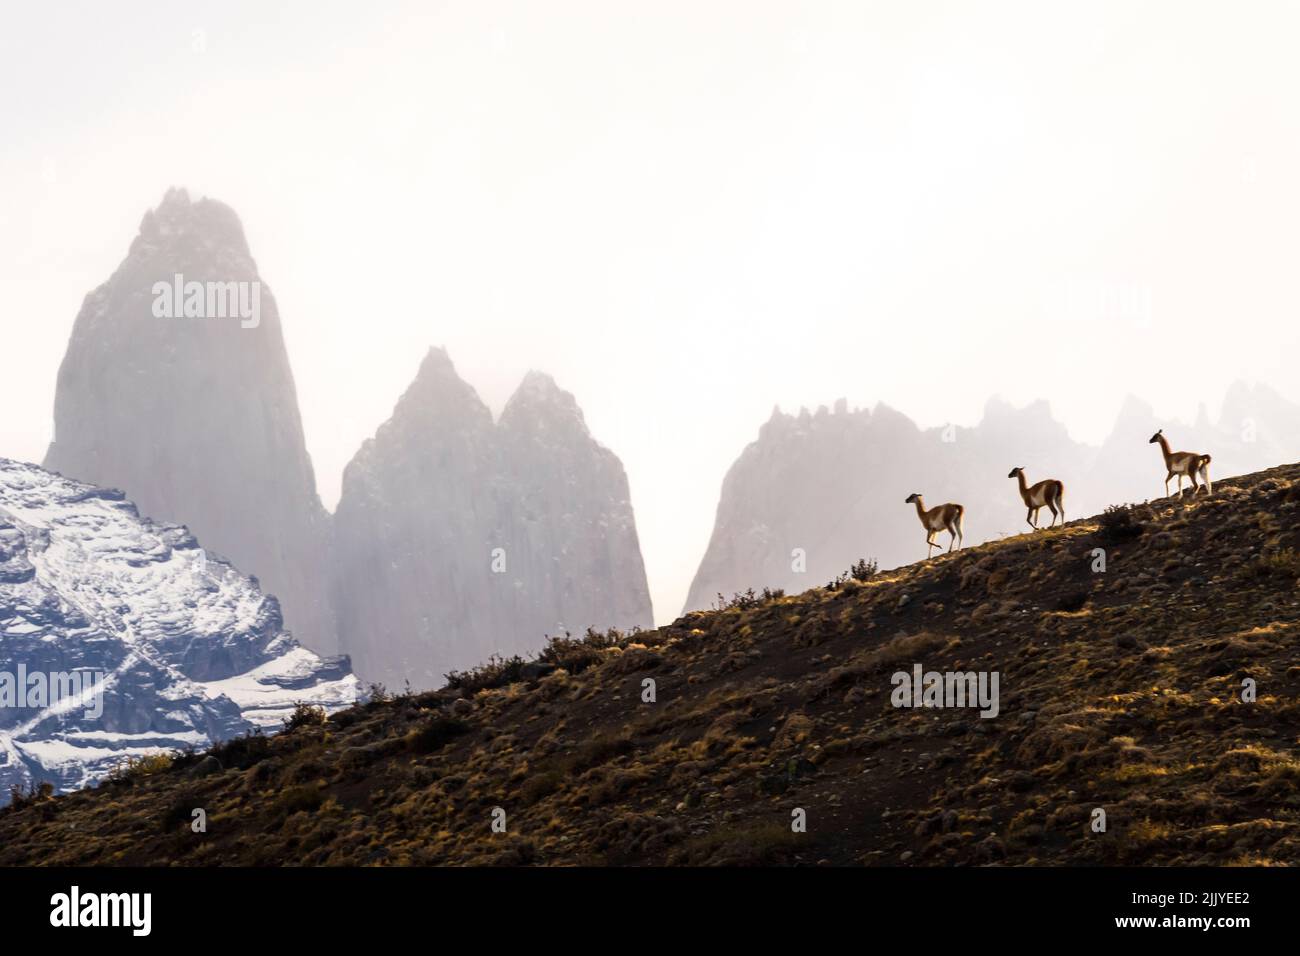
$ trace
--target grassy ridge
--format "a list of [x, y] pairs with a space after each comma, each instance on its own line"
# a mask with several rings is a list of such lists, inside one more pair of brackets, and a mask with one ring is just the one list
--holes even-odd
[[[980, 546], [891, 572], [853, 575], [796, 596], [770, 596], [688, 615], [657, 631], [555, 642], [538, 663], [506, 662], [457, 678], [449, 690], [383, 698], [320, 721], [304, 713], [286, 733], [141, 766], [93, 790], [56, 798], [37, 795], [0, 814], [0, 864], [904, 864], [1290, 864], [1300, 862], [1300, 529], [1300, 465], [1218, 482], [1213, 497], [1159, 501]], [[899, 709], [890, 704], [891, 674], [919, 663], [927, 670], [999, 672], [1000, 713], [986, 720], [971, 709]], [[192, 832], [192, 809], [206, 810], [207, 833]], [[795, 809], [806, 813], [806, 833], [790, 830]], [[1107, 816], [1105, 833], [1090, 828], [1098, 808]], [[1255, 681], [1256, 700], [1241, 700], [1246, 678]], [[646, 678], [655, 681], [656, 702], [643, 702]]]

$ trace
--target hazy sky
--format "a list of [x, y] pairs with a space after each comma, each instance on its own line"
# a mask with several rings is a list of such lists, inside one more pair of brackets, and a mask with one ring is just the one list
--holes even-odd
[[1300, 5], [1292, 3], [690, 2], [225, 2], [9, 4], [0, 38], [0, 411], [0, 456], [39, 461], [49, 439], [56, 371], [81, 299], [120, 263], [143, 215], [172, 184], [228, 202], [240, 215], [262, 275], [277, 297], [323, 500], [333, 508], [344, 463], [391, 410], [429, 344], [446, 345], [460, 372], [497, 412], [528, 367], [546, 370], [579, 399], [593, 433], [621, 457], [628, 471], [658, 619], [675, 617], [706, 544], [723, 474], [773, 407], [885, 401], [925, 424], [973, 424], [992, 392], [1019, 403], [1044, 396], [1078, 439], [1100, 440], [1127, 391], [1150, 399], [1162, 414], [1188, 417], [1238, 377], [1269, 382], [1294, 400], [1300, 255]]

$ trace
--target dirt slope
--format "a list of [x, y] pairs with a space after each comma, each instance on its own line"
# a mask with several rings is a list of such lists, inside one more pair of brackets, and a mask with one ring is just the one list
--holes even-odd
[[[212, 752], [142, 765], [100, 788], [54, 799], [31, 798], [0, 814], [0, 863], [147, 864], [686, 864], [1299, 863], [1300, 859], [1300, 624], [1300, 465], [1217, 483], [1212, 498], [1159, 501], [1048, 532], [1011, 538], [837, 587], [685, 616], [670, 626], [614, 641], [559, 642], [538, 665], [497, 667], [462, 679], [468, 688], [377, 701], [268, 739], [240, 740]], [[928, 670], [999, 672], [999, 714], [986, 719], [970, 708], [895, 708], [890, 675], [916, 664]], [[191, 830], [194, 808], [206, 811], [207, 833]], [[1242, 701], [1244, 678], [1255, 681], [1257, 700]], [[806, 833], [790, 829], [797, 808], [806, 815]], [[647, 677], [655, 680], [656, 702], [642, 701]], [[1090, 827], [1099, 808], [1107, 816], [1105, 833]], [[1097, 572], [1096, 548], [1105, 549], [1105, 572]], [[492, 832], [498, 808], [507, 832]]]

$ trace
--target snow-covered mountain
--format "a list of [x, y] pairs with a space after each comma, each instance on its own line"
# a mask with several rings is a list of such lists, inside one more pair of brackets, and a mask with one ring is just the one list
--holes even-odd
[[346, 658], [323, 659], [299, 645], [283, 627], [278, 601], [222, 558], [204, 550], [186, 527], [143, 519], [122, 492], [76, 482], [36, 466], [0, 459], [0, 802], [7, 800], [10, 786], [50, 780], [59, 789], [73, 789], [95, 781], [128, 756], [214, 742], [261, 727], [277, 728], [299, 700], [335, 709], [356, 700], [359, 685]]

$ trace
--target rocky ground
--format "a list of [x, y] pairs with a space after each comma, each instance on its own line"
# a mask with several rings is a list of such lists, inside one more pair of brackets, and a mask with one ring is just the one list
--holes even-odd
[[[1148, 503], [1040, 533], [1009, 538], [890, 572], [847, 579], [794, 596], [745, 597], [647, 633], [556, 642], [535, 663], [506, 662], [457, 679], [454, 689], [377, 699], [330, 717], [304, 709], [286, 732], [129, 767], [99, 788], [52, 799], [31, 795], [0, 814], [0, 864], [855, 864], [925, 866], [959, 864], [1290, 864], [1300, 861], [1300, 656], [1300, 466], [1287, 466], [1215, 484], [1214, 496]], [[999, 672], [999, 713], [990, 719], [969, 708], [895, 708], [890, 675], [916, 664], [928, 670]], [[206, 813], [206, 832], [194, 833], [194, 810]], [[800, 810], [807, 832], [793, 831]]]

